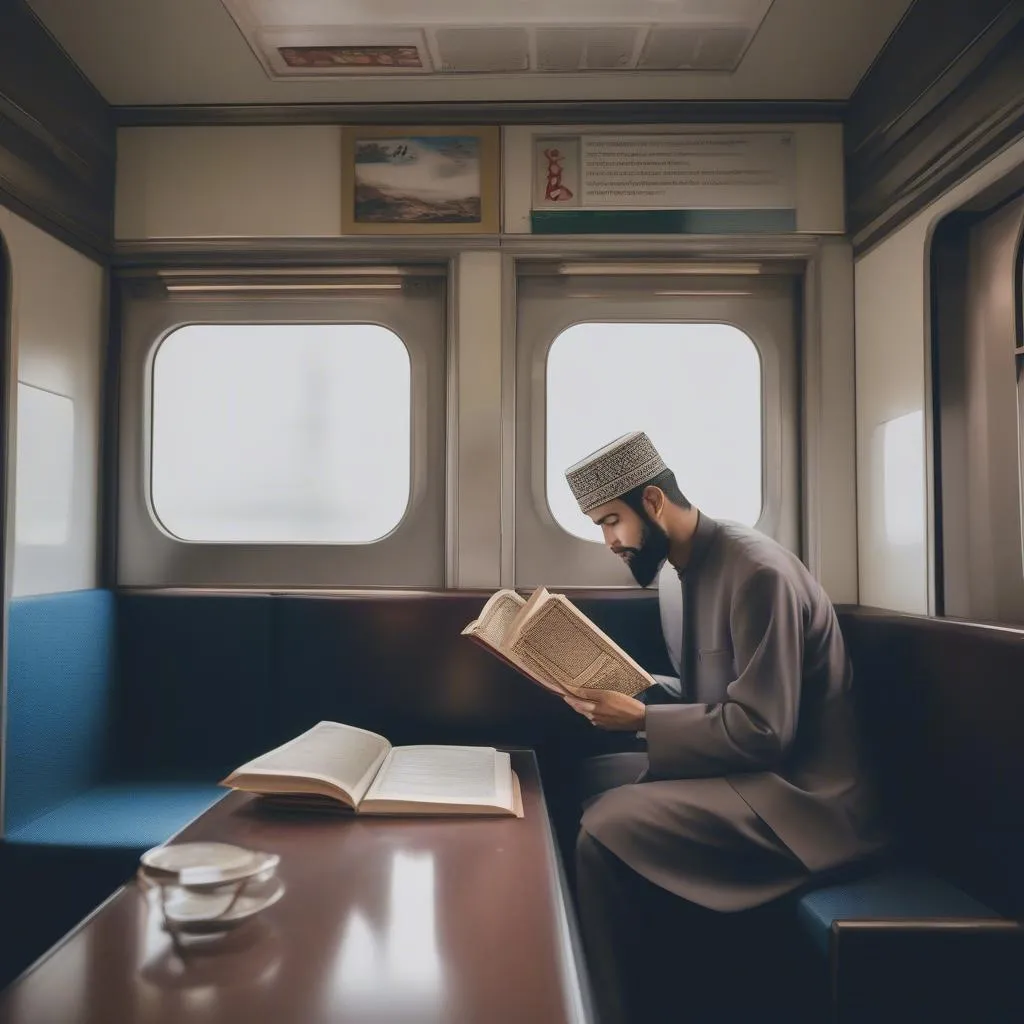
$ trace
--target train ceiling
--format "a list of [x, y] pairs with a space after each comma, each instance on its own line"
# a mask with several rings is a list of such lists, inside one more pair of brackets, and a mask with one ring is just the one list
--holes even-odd
[[222, 0], [271, 79], [307, 77], [336, 78], [340, 75], [477, 74], [602, 71], [606, 72], [692, 70], [733, 72], [771, 6], [772, 0], [638, 0], [627, 5], [618, 0], [526, 0], [484, 5], [478, 0], [378, 0], [373, 4], [348, 0]]
[[910, 4], [910, 0], [78, 0], [27, 0], [39, 19], [109, 102], [116, 105], [628, 99], [765, 100], [847, 100]]

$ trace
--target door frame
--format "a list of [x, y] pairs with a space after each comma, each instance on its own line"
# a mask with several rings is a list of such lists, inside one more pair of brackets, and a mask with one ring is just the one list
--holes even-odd
[[9, 603], [13, 568], [11, 528], [13, 517], [10, 513], [10, 470], [14, 448], [11, 427], [13, 422], [11, 394], [13, 359], [13, 329], [12, 268], [9, 251], [2, 231], [0, 231], [0, 437], [2, 441], [0, 448], [0, 840], [4, 837], [5, 810], [6, 750]]

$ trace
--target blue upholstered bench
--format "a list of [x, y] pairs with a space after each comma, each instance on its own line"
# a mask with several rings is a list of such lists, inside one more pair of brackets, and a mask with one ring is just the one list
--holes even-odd
[[916, 921], [941, 920], [1003, 920], [1002, 916], [949, 883], [929, 873], [908, 868], [891, 868], [877, 871], [855, 880], [814, 890], [806, 894], [799, 900], [797, 914], [801, 925], [821, 954], [828, 956], [834, 922], [895, 920]]
[[0, 902], [5, 920], [18, 926], [0, 929], [0, 986], [4, 986], [131, 876], [141, 853], [164, 842], [228, 792], [215, 784], [219, 776], [204, 770], [195, 782], [175, 780], [175, 772], [192, 767], [196, 749], [180, 749], [161, 779], [126, 767], [120, 751], [133, 730], [132, 709], [124, 709], [124, 680], [119, 679], [116, 598], [103, 589], [14, 598], [9, 610], [4, 835], [0, 848]]
[[115, 596], [104, 589], [15, 598], [10, 604], [4, 834], [7, 843], [139, 852], [164, 842], [227, 792], [212, 779], [208, 783], [141, 780], [117, 776], [112, 755], [117, 739], [114, 729], [114, 698], [117, 667]]
[[[1018, 964], [1024, 956], [1024, 931], [1019, 922], [1007, 918], [936, 875], [909, 865], [878, 869], [856, 879], [824, 887], [804, 894], [797, 903], [797, 920], [819, 953], [827, 960], [833, 1023], [839, 1024], [930, 1019], [993, 1019], [1024, 1019], [1018, 1016], [1002, 1017], [1023, 1007]], [[999, 1007], [997, 1018], [979, 1016], [983, 997], [988, 1007]]]

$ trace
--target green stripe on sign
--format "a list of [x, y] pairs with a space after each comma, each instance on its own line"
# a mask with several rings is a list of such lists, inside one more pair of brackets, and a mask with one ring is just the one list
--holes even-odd
[[632, 211], [550, 210], [546, 209], [531, 212], [532, 233], [539, 234], [709, 234], [790, 233], [796, 231], [796, 211], [791, 209], [751, 210], [652, 210]]

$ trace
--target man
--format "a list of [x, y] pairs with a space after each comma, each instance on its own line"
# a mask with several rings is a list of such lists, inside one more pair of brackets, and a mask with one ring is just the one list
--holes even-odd
[[[645, 433], [622, 436], [570, 468], [565, 475], [582, 510], [603, 530], [605, 544], [628, 564], [637, 583], [647, 587], [659, 575], [659, 601], [666, 644], [680, 679], [643, 701], [610, 691], [566, 701], [598, 728], [646, 734], [646, 753], [613, 753], [588, 762], [585, 805], [576, 850], [576, 874], [581, 923], [594, 983], [607, 1022], [623, 1020], [621, 964], [632, 947], [646, 947], [643, 921], [622, 922], [669, 892], [692, 909], [691, 918], [701, 930], [729, 914], [767, 905], [818, 876], [881, 849], [885, 844], [858, 749], [851, 692], [852, 670], [831, 602], [800, 560], [767, 536], [733, 523], [714, 521], [689, 503]], [[683, 962], [693, 966], [693, 937], [674, 935]]]

